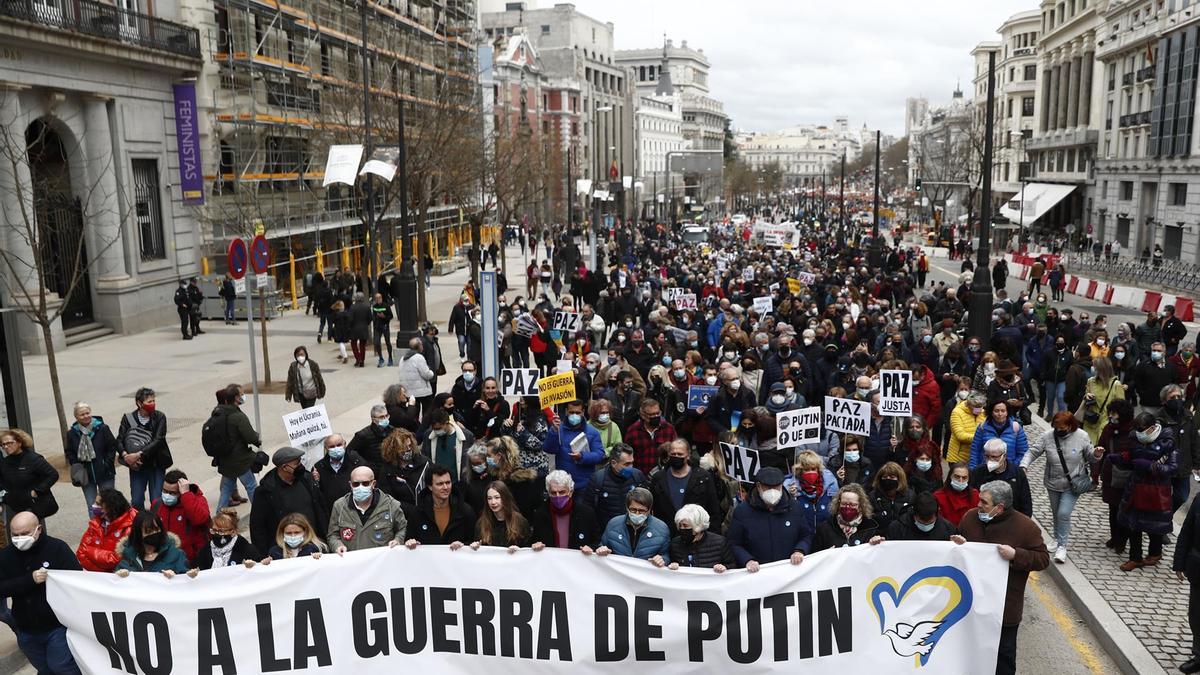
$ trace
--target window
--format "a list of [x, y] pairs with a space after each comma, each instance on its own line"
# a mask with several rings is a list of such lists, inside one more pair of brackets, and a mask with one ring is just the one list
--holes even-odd
[[166, 253], [161, 206], [157, 159], [132, 159], [132, 168], [134, 187], [134, 214], [138, 229], [141, 260], [145, 261], [166, 259]]
[[1023, 79], [1026, 81], [1032, 81], [1036, 79], [1037, 68], [1036, 64], [1025, 65], [1024, 70]]
[[1032, 97], [1022, 97], [1022, 108], [1021, 117], [1031, 117], [1034, 115], [1035, 105], [1035, 99]]
[[1121, 181], [1120, 186], [1120, 194], [1119, 199], [1123, 201], [1129, 201], [1133, 199], [1133, 181]]
[[1169, 186], [1171, 205], [1174, 206], [1186, 206], [1187, 200], [1187, 183], [1171, 183]]
[[541, 25], [541, 34], [543, 35], [547, 35], [551, 33], [551, 26], [549, 25]]
[[1006, 117], [1012, 117], [1013, 113], [1013, 99], [1007, 99], [1007, 108]]

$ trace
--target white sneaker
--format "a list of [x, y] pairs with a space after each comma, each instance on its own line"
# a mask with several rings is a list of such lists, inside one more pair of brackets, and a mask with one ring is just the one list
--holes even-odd
[[1067, 551], [1065, 546], [1063, 547], [1058, 547], [1054, 554], [1053, 558], [1055, 562], [1061, 564], [1066, 562], [1067, 558]]
[[1056, 540], [1052, 540], [1051, 542], [1046, 545], [1047, 551], [1053, 554], [1058, 548], [1058, 544]]

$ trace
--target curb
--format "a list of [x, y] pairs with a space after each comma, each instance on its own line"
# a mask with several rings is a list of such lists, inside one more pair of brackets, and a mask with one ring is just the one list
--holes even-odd
[[10, 652], [6, 654], [0, 655], [0, 672], [9, 673], [15, 673], [30, 664], [24, 654], [19, 648], [15, 648], [15, 641], [14, 643], [14, 649]]

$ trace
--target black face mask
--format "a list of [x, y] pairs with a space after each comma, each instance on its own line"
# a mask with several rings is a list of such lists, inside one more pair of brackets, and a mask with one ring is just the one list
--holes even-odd
[[223, 535], [212, 535], [211, 540], [213, 545], [219, 548], [226, 546], [233, 540], [233, 535], [221, 534]]
[[892, 477], [887, 478], [880, 478], [880, 485], [882, 489], [889, 490], [893, 490], [899, 487], [899, 479]]
[[645, 426], [652, 428], [657, 428], [661, 423], [662, 419], [661, 415], [659, 415], [650, 417], [645, 420]]
[[684, 467], [686, 463], [686, 458], [682, 457], [668, 457], [668, 466], [673, 469], [679, 469]]
[[166, 534], [163, 532], [157, 532], [153, 534], [143, 536], [143, 543], [146, 545], [157, 549], [163, 546], [166, 541]]

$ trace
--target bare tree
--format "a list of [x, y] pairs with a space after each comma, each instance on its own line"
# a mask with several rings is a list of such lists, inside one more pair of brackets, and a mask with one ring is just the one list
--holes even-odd
[[[91, 292], [85, 285], [90, 272], [99, 268], [98, 262], [118, 240], [123, 225], [120, 204], [125, 200], [115, 182], [108, 188], [100, 178], [114, 169], [111, 148], [89, 148], [77, 158], [86, 162], [86, 170], [74, 174], [89, 176], [85, 185], [73, 180], [68, 165], [68, 153], [54, 129], [54, 119], [39, 119], [24, 129], [19, 119], [0, 119], [0, 183], [19, 207], [2, 211], [6, 245], [0, 247], [0, 288], [16, 309], [38, 327], [46, 355], [60, 433], [65, 440], [68, 429], [52, 329], [67, 310], [74, 294]], [[110, 232], [91, 226], [90, 246], [83, 230], [103, 218], [108, 221]]]

